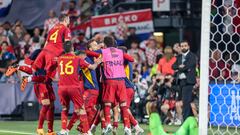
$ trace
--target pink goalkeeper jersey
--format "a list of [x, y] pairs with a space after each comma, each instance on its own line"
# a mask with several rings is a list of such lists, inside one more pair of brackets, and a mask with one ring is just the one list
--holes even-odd
[[106, 78], [107, 79], [111, 79], [122, 78], [126, 77], [126, 75], [124, 69], [124, 64], [123, 51], [119, 49], [113, 47], [109, 47], [111, 48], [102, 49], [103, 60], [104, 66], [104, 74]]

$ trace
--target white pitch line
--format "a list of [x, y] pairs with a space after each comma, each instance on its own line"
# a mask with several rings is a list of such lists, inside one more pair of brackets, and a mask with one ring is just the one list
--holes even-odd
[[0, 130], [0, 133], [9, 133], [16, 134], [29, 135], [36, 135], [34, 133], [20, 132], [14, 131], [4, 130]]

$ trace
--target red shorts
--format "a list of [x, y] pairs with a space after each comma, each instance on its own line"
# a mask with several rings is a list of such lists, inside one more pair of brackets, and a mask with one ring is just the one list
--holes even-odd
[[52, 103], [53, 101], [54, 103], [55, 97], [54, 91], [51, 84], [39, 83], [35, 83], [34, 86], [34, 90], [37, 98], [40, 104], [41, 104], [41, 101], [45, 99], [49, 99]]
[[42, 50], [38, 56], [37, 57], [32, 66], [33, 68], [33, 69], [37, 70], [38, 69], [44, 69], [48, 72], [54, 71], [57, 67], [58, 66], [57, 61], [57, 55], [46, 50]]
[[92, 90], [88, 89], [86, 90], [85, 90], [83, 95], [83, 99], [85, 103], [85, 106], [86, 108], [91, 107], [95, 107], [93, 106], [97, 105], [98, 101], [99, 91], [97, 90]]
[[164, 104], [168, 104], [169, 105], [169, 109], [174, 109], [175, 107], [176, 101], [174, 100], [166, 100], [165, 99]]
[[83, 107], [84, 103], [84, 102], [82, 94], [83, 89], [79, 87], [59, 87], [58, 93], [60, 100], [61, 105], [67, 107], [69, 107], [70, 101], [72, 101], [74, 105], [74, 109], [79, 109]]
[[106, 80], [104, 86], [102, 98], [103, 102], [105, 103], [107, 102], [114, 103], [114, 102], [116, 98], [116, 101], [120, 103], [128, 101], [127, 100], [126, 89], [125, 85], [125, 81], [123, 80]]
[[131, 104], [131, 102], [134, 97], [135, 92], [134, 91], [132, 88], [127, 88], [126, 92], [127, 90], [127, 107], [129, 108]]

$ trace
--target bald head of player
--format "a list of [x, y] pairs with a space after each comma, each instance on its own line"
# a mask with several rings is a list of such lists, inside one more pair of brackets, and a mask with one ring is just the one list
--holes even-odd
[[67, 27], [70, 23], [70, 19], [68, 15], [64, 14], [61, 14], [59, 17], [59, 19], [60, 23]]
[[104, 39], [104, 41], [103, 41], [107, 48], [108, 47], [116, 47], [116, 43], [115, 39], [111, 36], [105, 36]]

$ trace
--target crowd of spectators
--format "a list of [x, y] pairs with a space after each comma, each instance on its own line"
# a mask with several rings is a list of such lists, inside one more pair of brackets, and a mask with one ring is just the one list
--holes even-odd
[[[149, 39], [142, 41], [137, 37], [135, 28], [128, 28], [124, 41], [122, 45], [126, 46], [128, 49], [127, 53], [131, 55], [134, 59], [133, 68], [134, 73], [133, 76], [133, 82], [135, 86], [136, 94], [132, 105], [134, 114], [140, 122], [144, 122], [148, 116], [148, 107], [149, 103], [156, 101], [161, 104], [159, 110], [163, 116], [164, 123], [169, 124], [174, 124], [178, 125], [181, 124], [182, 118], [182, 109], [183, 104], [181, 100], [178, 100], [179, 92], [178, 84], [176, 84], [175, 72], [172, 67], [176, 60], [177, 56], [181, 54], [181, 48], [179, 43], [172, 45], [165, 45], [164, 48], [158, 43], [154, 36], [150, 36]], [[49, 13], [49, 18], [45, 20], [43, 29], [36, 27], [32, 32], [27, 31], [20, 20], [18, 20], [13, 24], [7, 22], [0, 24], [0, 82], [15, 82], [19, 80], [17, 76], [6, 78], [4, 74], [8, 66], [14, 64], [14, 63], [23, 64], [23, 59], [27, 57], [35, 50], [43, 47], [48, 32], [54, 25], [58, 23], [58, 19], [55, 12], [51, 10]], [[67, 4], [63, 4], [62, 13], [68, 14], [71, 18], [71, 25], [75, 25], [81, 22], [82, 18], [93, 15], [97, 15], [101, 11], [107, 13], [112, 5], [114, 1], [106, 0], [93, 0], [90, 2], [87, 0], [79, 0], [81, 2], [71, 1]], [[236, 75], [232, 77], [231, 70], [239, 73], [240, 66], [233, 63], [231, 64], [225, 63], [220, 50], [216, 50], [212, 52], [212, 56], [210, 60], [210, 80], [226, 80], [227, 77], [231, 82], [237, 79]], [[84, 31], [78, 31], [73, 33], [72, 34], [72, 40], [75, 50], [85, 49], [87, 41]], [[194, 97], [191, 104], [192, 110], [195, 116], [198, 116], [198, 111], [199, 81], [199, 64], [197, 64], [197, 82], [194, 87], [193, 93]], [[100, 43], [105, 35], [100, 33], [96, 33], [91, 37]], [[90, 9], [93, 3], [95, 5], [90, 13], [85, 10]], [[77, 8], [79, 3], [81, 5], [82, 9]], [[24, 76], [22, 73], [18, 76]]]
[[[166, 119], [165, 122], [174, 124], [174, 120], [176, 117], [172, 115], [170, 117], [169, 112], [176, 112], [175, 101], [176, 103], [175, 91], [172, 86], [174, 78], [174, 71], [172, 68], [172, 66], [176, 60], [176, 56], [181, 53], [181, 49], [178, 43], [172, 46], [166, 46], [163, 50], [159, 45], [157, 41], [154, 36], [150, 36], [149, 39], [143, 41], [139, 40], [133, 31], [132, 33], [128, 34], [124, 42], [129, 44], [127, 53], [129, 53], [135, 60], [133, 64], [134, 76], [133, 82], [135, 86], [136, 93], [132, 107], [136, 108], [133, 112], [140, 122], [147, 122], [148, 111], [147, 107], [149, 102], [158, 101], [161, 96], [161, 101], [162, 105], [161, 112], [168, 117], [162, 117]], [[23, 59], [27, 57], [35, 50], [43, 47], [48, 30], [56, 23], [58, 22], [56, 17], [52, 11], [49, 12], [50, 18], [45, 21], [44, 29], [36, 28], [33, 31], [31, 35], [24, 28], [21, 21], [17, 21], [14, 25], [7, 22], [0, 26], [0, 40], [1, 50], [0, 57], [1, 55], [0, 64], [1, 82], [13, 83], [19, 81], [24, 74], [19, 74], [19, 77], [15, 76], [8, 78], [3, 75], [9, 65], [12, 65], [13, 63], [24, 64]], [[85, 34], [82, 30], [78, 32], [73, 34], [72, 38], [72, 42], [74, 43], [75, 50], [84, 49], [86, 45], [87, 40], [84, 35]], [[92, 38], [93, 38], [100, 43], [103, 39], [104, 35], [100, 33], [95, 33]], [[173, 103], [170, 107], [168, 102]], [[171, 94], [165, 94], [169, 92]], [[169, 97], [172, 100], [168, 100]]]

